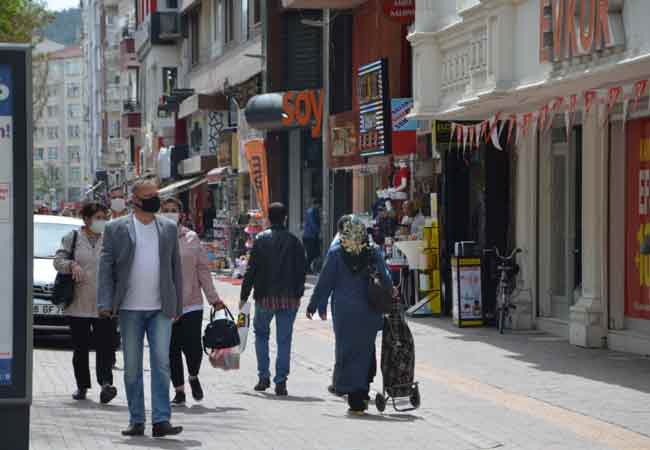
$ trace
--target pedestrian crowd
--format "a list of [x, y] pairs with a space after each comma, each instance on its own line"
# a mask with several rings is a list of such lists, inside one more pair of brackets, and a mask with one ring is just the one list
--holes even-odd
[[[161, 437], [179, 434], [184, 428], [171, 424], [172, 406], [183, 406], [186, 401], [185, 365], [192, 397], [198, 402], [205, 396], [198, 376], [203, 358], [202, 333], [204, 296], [214, 310], [224, 309], [224, 305], [214, 287], [207, 255], [197, 234], [182, 225], [183, 204], [175, 198], [160, 199], [158, 182], [152, 178], [143, 178], [134, 183], [130, 197], [131, 213], [121, 189], [110, 191], [110, 209], [97, 202], [86, 203], [79, 212], [85, 225], [64, 237], [53, 264], [59, 273], [72, 275], [75, 285], [73, 301], [63, 309], [72, 331], [74, 371], [77, 387], [73, 395], [74, 400], [85, 400], [91, 385], [89, 362], [90, 341], [95, 342], [97, 383], [100, 388], [100, 403], [110, 403], [118, 394], [113, 378], [118, 323], [124, 366], [124, 382], [129, 414], [128, 426], [121, 432], [125, 436], [143, 436], [146, 430], [143, 370], [144, 336], [148, 340], [150, 362], [152, 436]], [[376, 372], [375, 339], [383, 323], [382, 315], [368, 306], [368, 274], [370, 270], [380, 274], [381, 283], [387, 288], [393, 286], [382, 256], [370, 242], [364, 224], [355, 216], [346, 216], [338, 222], [338, 232], [330, 247], [307, 309], [307, 318], [312, 319], [316, 314], [325, 321], [329, 302], [336, 341], [334, 371], [330, 392], [347, 397], [350, 413], [361, 414], [368, 408], [369, 389]], [[308, 225], [303, 243], [286, 229], [287, 208], [278, 202], [268, 206], [269, 228], [257, 235], [252, 247], [240, 294], [240, 311], [253, 295], [255, 305], [253, 324], [258, 377], [254, 390], [265, 391], [274, 385], [276, 396], [287, 396], [294, 325], [305, 289], [306, 273], [317, 256], [320, 224], [316, 202], [306, 213]], [[269, 353], [270, 325], [274, 319], [276, 328], [277, 355], [272, 379]], [[170, 382], [173, 386], [173, 399], [170, 394]]]

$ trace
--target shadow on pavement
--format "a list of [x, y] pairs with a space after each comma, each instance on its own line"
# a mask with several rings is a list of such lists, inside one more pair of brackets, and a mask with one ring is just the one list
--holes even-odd
[[239, 412], [247, 411], [247, 408], [233, 407], [216, 407], [212, 408], [201, 405], [194, 405], [190, 407], [180, 408], [173, 408], [175, 413], [190, 415], [199, 415], [216, 413]]
[[325, 402], [323, 398], [307, 396], [297, 396], [289, 395], [284, 397], [278, 396], [274, 394], [265, 392], [255, 393], [245, 392], [241, 392], [238, 394], [242, 395], [256, 398], [274, 400], [278, 401], [297, 402], [304, 402], [308, 403]]
[[341, 414], [341, 415], [323, 414], [325, 417], [341, 419], [352, 420], [368, 421], [373, 422], [391, 422], [395, 423], [404, 422], [413, 422], [423, 420], [425, 420], [421, 417], [410, 414], [390, 414], [382, 415], [366, 414], [362, 416], [358, 416], [350, 414]]
[[[421, 326], [429, 327], [441, 332], [433, 338], [455, 341], [482, 343], [507, 351], [502, 357], [524, 362], [537, 370], [576, 376], [582, 378], [636, 390], [650, 394], [650, 358], [646, 356], [617, 352], [605, 349], [589, 349], [571, 345], [566, 339], [535, 330], [523, 331], [506, 331], [505, 335], [500, 335], [495, 328], [488, 327], [478, 328], [457, 328], [449, 318], [410, 318], [409, 323], [417, 325], [412, 327], [415, 341], [421, 343], [427, 336]], [[473, 350], [468, 348], [466, 354], [458, 354], [457, 358], [469, 358], [477, 361], [475, 346]], [[462, 346], [458, 349], [463, 352]]]
[[152, 448], [172, 450], [202, 447], [204, 445], [200, 442], [195, 440], [186, 440], [167, 438], [163, 438], [159, 439], [147, 437], [135, 437], [122, 440], [112, 441], [116, 445], [125, 445], [132, 446], [136, 448]]
[[89, 399], [88, 400], [78, 401], [68, 401], [62, 402], [61, 406], [68, 408], [76, 409], [81, 410], [100, 410], [108, 412], [128, 412], [128, 407], [125, 405], [109, 404], [104, 405]]

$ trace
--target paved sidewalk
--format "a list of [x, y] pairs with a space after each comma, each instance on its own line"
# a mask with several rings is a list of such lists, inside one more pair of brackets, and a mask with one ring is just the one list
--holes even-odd
[[[499, 448], [516, 449], [650, 449], [650, 359], [625, 354], [576, 348], [559, 339], [535, 332], [499, 335], [491, 329], [457, 329], [445, 320], [428, 318], [410, 321], [417, 347], [417, 376], [422, 391], [422, 408], [413, 412], [397, 415], [389, 406], [385, 415], [379, 415], [371, 405], [371, 415], [364, 418], [347, 417], [345, 402], [327, 393], [333, 359], [333, 338], [330, 322], [308, 321], [302, 311], [296, 324], [292, 371], [289, 381], [290, 398], [278, 399], [270, 394], [257, 394], [251, 389], [256, 380], [253, 335], [243, 357], [241, 371], [223, 372], [212, 369], [206, 360], [201, 375], [207, 398], [201, 403], [174, 410], [174, 422], [185, 426], [185, 432], [176, 439], [155, 440], [150, 438], [125, 439], [118, 434], [128, 420], [121, 370], [116, 375], [120, 396], [108, 406], [99, 405], [97, 389], [90, 392], [91, 400], [79, 403], [71, 399], [74, 383], [70, 351], [48, 347], [37, 349], [34, 356], [34, 405], [32, 409], [32, 449], [193, 449], [396, 449], [435, 449], [454, 450]], [[217, 281], [218, 291], [234, 306], [237, 302], [239, 287]], [[379, 377], [373, 387], [382, 386]]]

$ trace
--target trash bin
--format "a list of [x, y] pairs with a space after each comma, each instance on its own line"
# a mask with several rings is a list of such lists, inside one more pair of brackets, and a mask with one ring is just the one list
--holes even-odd
[[463, 241], [461, 242], [456, 242], [454, 248], [454, 255], [452, 258], [452, 297], [453, 301], [452, 312], [454, 324], [461, 327], [483, 326], [482, 296], [481, 287], [481, 252], [476, 242], [470, 241]]

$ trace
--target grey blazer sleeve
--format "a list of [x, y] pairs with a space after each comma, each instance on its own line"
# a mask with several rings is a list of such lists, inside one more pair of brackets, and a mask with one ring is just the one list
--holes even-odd
[[172, 271], [174, 278], [174, 282], [176, 291], [177, 305], [176, 304], [177, 318], [183, 315], [183, 278], [179, 246], [178, 233], [176, 226], [170, 230], [174, 237], [173, 242], [174, 242], [172, 258], [172, 265], [173, 263]]
[[110, 225], [105, 228], [102, 247], [98, 263], [97, 284], [97, 293], [96, 297], [98, 311], [107, 310], [113, 311], [113, 304], [115, 289], [115, 281], [113, 275], [113, 270], [115, 262], [115, 258], [113, 236], [113, 229]]

